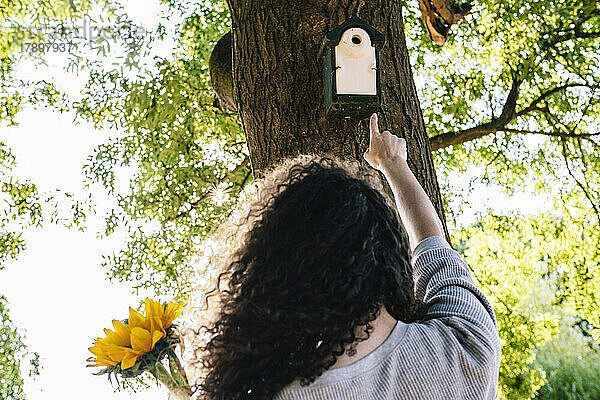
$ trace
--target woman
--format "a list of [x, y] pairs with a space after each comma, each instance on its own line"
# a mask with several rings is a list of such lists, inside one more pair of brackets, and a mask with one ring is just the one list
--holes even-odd
[[227, 280], [227, 289], [221, 291], [221, 307], [201, 362], [208, 372], [197, 388], [198, 397], [214, 400], [254, 399], [494, 399], [501, 355], [494, 311], [475, 283], [466, 264], [444, 239], [442, 225], [430, 201], [408, 167], [405, 141], [387, 131], [379, 133], [375, 114], [371, 119], [370, 147], [363, 157], [372, 167], [381, 171], [389, 182], [404, 229], [374, 174], [355, 163], [328, 158], [302, 156], [283, 164], [268, 175], [248, 216], [254, 218], [238, 249], [227, 263], [228, 267], [218, 278]]

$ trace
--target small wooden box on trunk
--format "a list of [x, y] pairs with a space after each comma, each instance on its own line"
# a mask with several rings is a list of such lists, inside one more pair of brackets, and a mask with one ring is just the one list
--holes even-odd
[[379, 51], [385, 40], [385, 36], [363, 20], [357, 17], [353, 17], [327, 33], [321, 45], [318, 56], [323, 59], [324, 87], [324, 104], [326, 114], [331, 116], [365, 118], [377, 111], [381, 103], [381, 93]]

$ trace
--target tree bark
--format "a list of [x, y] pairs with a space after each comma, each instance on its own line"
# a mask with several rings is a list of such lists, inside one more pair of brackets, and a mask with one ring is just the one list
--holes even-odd
[[409, 165], [435, 206], [446, 229], [444, 212], [432, 158], [431, 147], [427, 136], [410, 66], [403, 25], [401, 2], [380, 0], [331, 0], [327, 1], [307, 0], [227, 0], [232, 20], [233, 48], [233, 77], [236, 107], [241, 116], [247, 139], [254, 176], [260, 178], [266, 168], [284, 158], [293, 157], [302, 153], [333, 153], [344, 159], [354, 159], [366, 164], [362, 154], [367, 150], [369, 139], [368, 119], [332, 118], [324, 115], [322, 62], [316, 58], [320, 44], [326, 33], [344, 21], [356, 15], [365, 20], [386, 36], [386, 42], [380, 53], [381, 61], [382, 107], [378, 113], [381, 130], [389, 130], [407, 141]]

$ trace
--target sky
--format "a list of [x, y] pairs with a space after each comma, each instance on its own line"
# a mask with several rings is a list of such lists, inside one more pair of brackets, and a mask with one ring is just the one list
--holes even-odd
[[[27, 378], [25, 384], [26, 397], [31, 400], [52, 399], [166, 399], [166, 391], [160, 387], [135, 394], [128, 392], [114, 393], [114, 389], [104, 376], [93, 376], [94, 369], [86, 367], [85, 359], [91, 355], [88, 350], [94, 339], [103, 335], [102, 328], [109, 327], [112, 319], [125, 319], [129, 305], [137, 305], [148, 293], [134, 294], [131, 284], [110, 282], [106, 279], [106, 272], [100, 268], [101, 255], [118, 250], [127, 237], [120, 232], [104, 240], [97, 239], [97, 232], [102, 229], [102, 214], [88, 216], [87, 230], [83, 232], [48, 223], [42, 229], [28, 229], [23, 236], [28, 246], [16, 260], [7, 262], [4, 270], [0, 272], [0, 292], [8, 298], [12, 321], [24, 334], [29, 349], [40, 354], [41, 374], [34, 380]], [[19, 126], [13, 127], [0, 126], [1, 138], [11, 149], [17, 160], [15, 175], [21, 179], [29, 179], [36, 184], [41, 192], [58, 189], [83, 196], [88, 193], [84, 188], [84, 177], [81, 167], [94, 147], [116, 132], [96, 130], [87, 123], [74, 124], [72, 113], [59, 114], [50, 110], [27, 107], [18, 115]], [[472, 203], [490, 206], [497, 210], [518, 209], [525, 212], [536, 212], [541, 206], [541, 201], [526, 194], [507, 196], [494, 187], [480, 187], [472, 196]], [[76, 93], [85, 80], [85, 76], [77, 77], [65, 74], [60, 67], [60, 59], [46, 67], [19, 66], [18, 73], [23, 79], [49, 75], [64, 90]], [[152, 28], [157, 22], [159, 7], [156, 1], [140, 1], [130, 1], [127, 5], [136, 22]], [[107, 210], [111, 205], [113, 200], [95, 187], [93, 200], [99, 210]], [[469, 176], [456, 176], [456, 187], [468, 185]], [[463, 222], [474, 219], [477, 208], [466, 211]], [[126, 174], [124, 170], [120, 177], [122, 185], [127, 185]]]
[[[111, 319], [126, 319], [129, 305], [136, 306], [144, 294], [134, 295], [130, 284], [111, 283], [106, 278], [106, 272], [100, 268], [101, 255], [116, 250], [125, 239], [121, 234], [101, 241], [95, 236], [102, 226], [101, 215], [89, 215], [87, 231], [83, 232], [48, 223], [43, 228], [29, 229], [23, 235], [28, 247], [14, 260], [8, 261], [0, 275], [0, 291], [8, 300], [12, 319], [15, 325], [25, 329], [25, 341], [31, 350], [40, 353], [41, 375], [34, 380], [28, 379], [24, 388], [29, 400], [55, 399], [166, 399], [165, 391], [159, 389], [133, 395], [123, 392], [116, 395], [105, 376], [94, 376], [95, 369], [86, 367], [85, 359], [92, 355], [88, 350], [95, 338], [103, 336], [102, 328], [111, 328]], [[77, 194], [84, 194], [82, 165], [85, 157], [103, 136], [87, 125], [74, 126], [66, 115], [60, 115], [44, 110], [26, 110], [20, 117], [18, 128], [2, 128], [2, 138], [12, 150], [17, 159], [16, 175], [34, 181], [41, 191], [57, 188]], [[94, 201], [101, 210], [112, 203], [95, 192]]]
[[[127, 237], [120, 231], [105, 240], [98, 239], [97, 234], [103, 227], [102, 211], [108, 209], [114, 202], [100, 187], [92, 187], [93, 201], [99, 212], [88, 216], [85, 232], [46, 222], [42, 228], [28, 229], [23, 236], [27, 246], [17, 259], [8, 261], [0, 274], [0, 292], [8, 299], [11, 319], [25, 337], [29, 350], [40, 354], [41, 374], [34, 379], [25, 377], [25, 395], [29, 400], [64, 399], [139, 399], [150, 400], [167, 398], [167, 392], [162, 386], [136, 393], [130, 391], [115, 393], [115, 387], [109, 383], [106, 376], [93, 375], [99, 368], [86, 368], [86, 359], [92, 355], [88, 349], [96, 338], [104, 336], [103, 328], [112, 328], [111, 320], [127, 318], [128, 306], [135, 306], [148, 295], [152, 297], [152, 293], [133, 293], [132, 284], [108, 282], [106, 272], [100, 268], [101, 256], [118, 250]], [[95, 129], [85, 122], [75, 125], [73, 113], [60, 114], [46, 109], [28, 106], [18, 114], [16, 127], [0, 126], [0, 137], [9, 147], [16, 158], [15, 175], [20, 179], [33, 181], [41, 192], [59, 190], [87, 198], [82, 166], [95, 145], [104, 142], [113, 131]], [[59, 52], [48, 58], [48, 66], [35, 66], [29, 62], [16, 67], [16, 76], [25, 79], [49, 79], [70, 95], [76, 95], [86, 80], [85, 74], [77, 76], [64, 71], [64, 58]], [[161, 8], [156, 0], [130, 0], [125, 7], [135, 23], [150, 29], [158, 24]], [[171, 45], [165, 40], [152, 53], [168, 54]], [[123, 186], [127, 184], [127, 174], [125, 170], [117, 178]]]

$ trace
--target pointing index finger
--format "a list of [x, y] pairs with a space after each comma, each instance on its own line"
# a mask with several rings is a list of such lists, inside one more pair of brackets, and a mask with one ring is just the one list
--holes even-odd
[[370, 121], [370, 131], [372, 135], [375, 134], [379, 134], [378, 121], [378, 117], [376, 113], [375, 113], [371, 116]]

